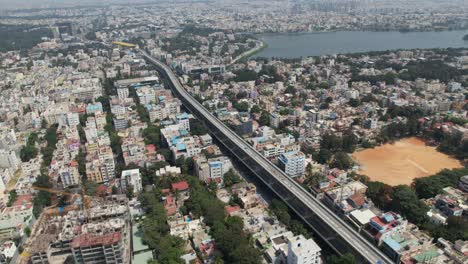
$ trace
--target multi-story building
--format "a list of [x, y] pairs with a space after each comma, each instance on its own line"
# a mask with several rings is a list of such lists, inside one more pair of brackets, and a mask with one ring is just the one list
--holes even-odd
[[121, 183], [122, 189], [126, 189], [130, 184], [133, 188], [133, 192], [134, 194], [138, 194], [143, 189], [141, 177], [139, 169], [135, 169], [131, 170], [126, 170], [122, 171], [121, 179]]
[[14, 242], [10, 240], [9, 241], [5, 241], [0, 247], [0, 264], [8, 264], [12, 259], [17, 251], [17, 248]]
[[468, 175], [464, 175], [466, 176], [462, 176], [459, 181], [458, 186], [462, 191], [467, 192], [468, 192]]
[[86, 113], [89, 114], [93, 114], [97, 112], [103, 112], [103, 108], [101, 102], [95, 102], [97, 103], [89, 104], [86, 107]]
[[232, 164], [229, 158], [224, 156], [210, 159], [207, 160], [203, 155], [196, 157], [195, 164], [196, 172], [199, 179], [207, 183], [214, 181], [218, 183], [218, 184], [222, 183], [224, 174], [228, 172], [232, 168]]
[[176, 117], [176, 122], [177, 124], [181, 124], [184, 129], [188, 131], [190, 131], [190, 122], [189, 120], [190, 116], [186, 113], [182, 113]]
[[279, 167], [288, 175], [291, 177], [300, 177], [304, 175], [305, 167], [305, 157], [304, 153], [300, 152], [286, 152], [288, 153], [281, 154], [278, 159], [279, 163]]
[[118, 98], [121, 100], [125, 100], [123, 99], [128, 98], [129, 94], [129, 89], [126, 87], [119, 87], [117, 90]]
[[67, 113], [67, 123], [69, 127], [73, 127], [78, 125], [80, 122], [79, 118], [79, 114], [77, 113], [69, 112], [71, 113]]
[[123, 251], [122, 234], [119, 232], [115, 232], [101, 235], [89, 234], [80, 235], [74, 238], [70, 245], [75, 262], [80, 264], [89, 263], [123, 263]]
[[34, 219], [33, 210], [33, 206], [31, 202], [31, 195], [20, 195], [12, 206], [3, 208], [0, 215], [0, 240], [13, 239], [18, 232], [22, 232], [23, 228], [29, 225]]
[[144, 166], [147, 158], [145, 145], [143, 139], [139, 137], [127, 137], [122, 140], [122, 144], [121, 145], [124, 161], [127, 166], [133, 163], [137, 165]]
[[321, 254], [321, 248], [317, 245], [313, 239], [307, 239], [302, 235], [294, 237], [289, 240], [288, 245], [287, 264], [318, 264], [322, 263], [320, 256]]
[[19, 166], [19, 162], [17, 157], [14, 151], [9, 151], [1, 149], [0, 150], [0, 168], [8, 168], [15, 169]]
[[113, 120], [115, 128], [117, 131], [126, 129], [129, 126], [128, 121], [128, 117], [125, 115], [120, 115], [113, 118]]
[[102, 87], [96, 87], [80, 87], [73, 90], [73, 92], [74, 98], [80, 101], [90, 101], [96, 99], [101, 96], [102, 96]]
[[154, 89], [150, 87], [139, 87], [136, 92], [139, 99], [140, 104], [144, 105], [149, 104], [156, 101], [155, 93]]
[[213, 179], [217, 179], [220, 178], [221, 180], [225, 173], [226, 173], [232, 168], [232, 164], [229, 158], [222, 156], [223, 157], [211, 158], [213, 159], [208, 159], [208, 163], [210, 171], [210, 178]]
[[94, 182], [99, 183], [103, 182], [103, 179], [101, 174], [100, 165], [101, 164], [99, 160], [97, 159], [94, 160], [86, 163], [86, 173], [87, 179]]
[[80, 181], [80, 176], [77, 168], [78, 164], [76, 161], [72, 161], [69, 166], [63, 167], [59, 170], [59, 174], [62, 184], [64, 188], [78, 185]]

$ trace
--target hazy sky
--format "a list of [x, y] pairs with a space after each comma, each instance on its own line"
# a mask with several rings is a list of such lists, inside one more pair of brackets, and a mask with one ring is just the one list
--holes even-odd
[[89, 5], [97, 5], [95, 4], [101, 5], [109, 3], [132, 3], [153, 2], [157, 2], [157, 0], [0, 0], [0, 6], [3, 8], [39, 8], [62, 7], [78, 6]]
[[[104, 5], [110, 3], [114, 3], [123, 4], [161, 2], [201, 2], [203, 1], [216, 2], [221, 0], [0, 0], [0, 11], [7, 9], [15, 9], [38, 8], [65, 7], [91, 5]], [[449, 4], [463, 6], [467, 6], [468, 0], [356, 0], [359, 2], [378, 2], [389, 3], [389, 1], [393, 1], [398, 5], [404, 5], [410, 2], [413, 4], [418, 3], [423, 3], [436, 6]], [[329, 1], [336, 2], [342, 2], [357, 1], [355, 0], [294, 0], [301, 2], [318, 1], [325, 2]], [[231, 1], [235, 2], [237, 0], [223, 0], [226, 1]], [[282, 0], [286, 2], [289, 0]], [[254, 1], [256, 0], [249, 0]]]

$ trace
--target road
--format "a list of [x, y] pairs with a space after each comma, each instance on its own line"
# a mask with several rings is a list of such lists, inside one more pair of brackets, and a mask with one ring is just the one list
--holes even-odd
[[[253, 148], [240, 137], [214, 116], [186, 91], [173, 71], [168, 66], [152, 57], [142, 50], [141, 54], [151, 63], [164, 73], [178, 93], [187, 102], [208, 122], [217, 129], [227, 138], [236, 144], [246, 155], [255, 160], [256, 164], [264, 169], [278, 182], [282, 184], [284, 188], [294, 194], [296, 198], [310, 210], [325, 224], [335, 231], [337, 236], [341, 238], [348, 246], [354, 249], [354, 253], [360, 254], [362, 258], [369, 263], [394, 263], [377, 248], [359, 234], [320, 201], [282, 171]], [[327, 237], [321, 235], [319, 230], [314, 230], [333, 248], [339, 252], [333, 244], [331, 246]]]

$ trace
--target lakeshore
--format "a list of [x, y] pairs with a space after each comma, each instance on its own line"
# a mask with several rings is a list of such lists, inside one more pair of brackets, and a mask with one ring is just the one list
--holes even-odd
[[457, 48], [468, 47], [468, 41], [463, 41], [463, 36], [467, 34], [468, 30], [456, 30], [452, 31], [441, 31], [407, 32], [404, 33], [396, 31], [381, 32], [367, 31], [343, 31], [311, 33], [272, 33], [258, 34], [257, 38], [265, 43], [269, 46], [252, 56], [257, 57], [297, 58], [302, 57], [366, 52], [405, 49]]

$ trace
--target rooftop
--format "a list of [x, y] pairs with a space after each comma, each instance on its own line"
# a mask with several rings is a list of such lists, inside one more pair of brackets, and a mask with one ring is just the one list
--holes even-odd
[[121, 233], [119, 232], [113, 232], [115, 233], [111, 233], [105, 234], [101, 236], [97, 236], [93, 234], [86, 234], [75, 237], [71, 243], [71, 247], [73, 248], [84, 247], [96, 246], [105, 245], [111, 245], [117, 243], [121, 240]]

